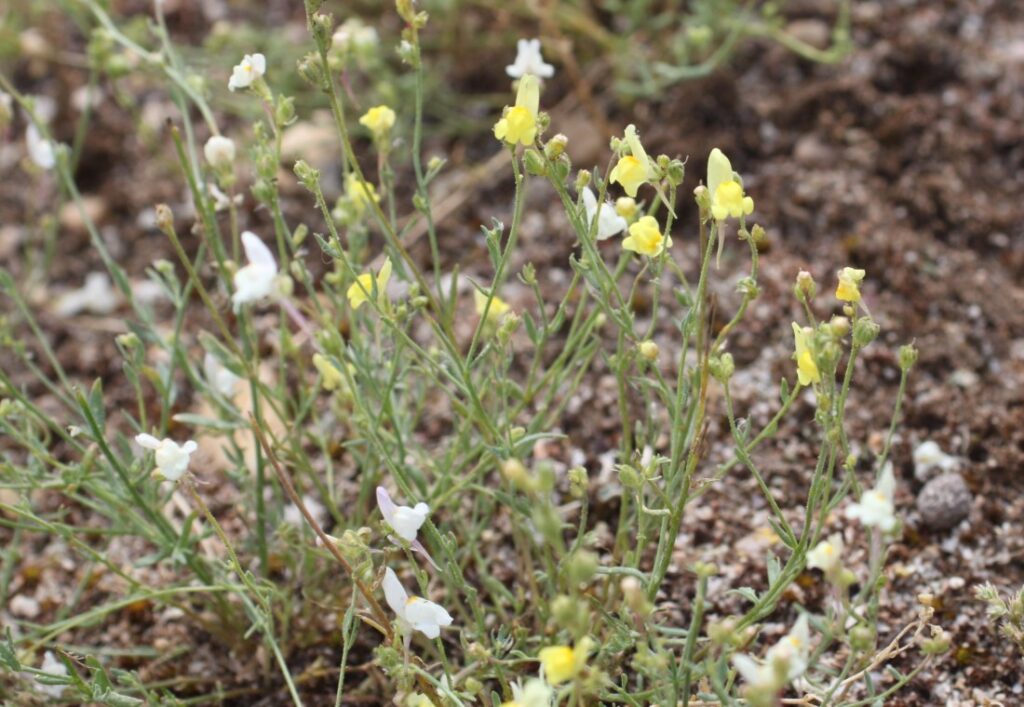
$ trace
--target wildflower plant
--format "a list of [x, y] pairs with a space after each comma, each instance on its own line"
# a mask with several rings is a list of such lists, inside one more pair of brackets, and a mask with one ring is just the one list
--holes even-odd
[[[763, 425], [737, 407], [731, 344], [757, 297], [764, 227], [751, 223], [755, 199], [743, 186], [742, 169], [710, 144], [707, 179], [687, 179], [682, 158], [649, 154], [632, 123], [609, 143], [605, 168], [582, 169], [546, 107], [556, 100], [553, 72], [534, 40], [521, 43], [507, 74], [516, 81], [514, 102], [494, 117], [492, 147], [507, 156], [513, 195], [508, 224], [496, 218], [481, 231], [487, 262], [453, 269], [444, 260], [433, 182], [445, 162], [425, 159], [422, 135], [426, 61], [419, 35], [429, 18], [410, 0], [395, 3], [403, 28], [398, 52], [416, 87], [411, 104], [348, 96], [339, 73], [370, 64], [380, 37], [351, 18], [340, 26], [312, 0], [306, 1], [310, 48], [295, 70], [330, 110], [339, 144], [335, 181], [307, 162], [283, 163], [281, 132], [298, 116], [281, 77], [292, 70], [255, 53], [221, 69], [223, 84], [262, 116], [227, 139], [208, 95], [195, 89], [156, 9], [152, 50], [122, 32], [99, 3], [86, 2], [109, 53], [143, 54], [185, 107], [169, 134], [195, 213], [184, 216], [158, 204], [153, 217], [178, 262], [155, 261], [147, 273], [176, 325], [168, 333], [155, 308], [134, 296], [127, 276], [83, 208], [85, 226], [125, 305], [129, 329], [115, 340], [134, 402], [113, 416], [101, 380], [82, 388], [65, 373], [13, 277], [0, 269], [0, 288], [54, 375], [6, 331], [3, 345], [60, 402], [59, 416], [43, 410], [5, 370], [0, 369], [0, 429], [17, 452], [5, 455], [3, 522], [23, 532], [58, 536], [84, 563], [118, 577], [125, 595], [50, 624], [22, 622], [0, 644], [0, 663], [12, 674], [57, 681], [83, 702], [112, 694], [154, 703], [178, 687], [107, 669], [103, 654], [70, 660], [83, 646], [63, 638], [87, 622], [108, 620], [134, 600], [172, 608], [177, 621], [197, 623], [227, 650], [265, 658], [284, 701], [304, 703], [296, 660], [313, 646], [332, 650], [337, 705], [356, 695], [421, 704], [596, 704], [776, 703], [781, 695], [821, 704], [881, 703], [917, 674], [892, 667], [881, 681], [875, 671], [931, 630], [922, 665], [941, 650], [926, 607], [893, 636], [876, 635], [887, 547], [900, 528], [898, 483], [888, 457], [914, 349], [900, 349], [900, 386], [888, 438], [878, 455], [860, 455], [845, 421], [859, 355], [880, 333], [863, 302], [867, 272], [842, 269], [834, 298], [820, 297], [809, 274], [797, 280], [790, 360]], [[781, 552], [766, 557], [767, 573], [735, 587], [710, 563], [676, 564], [682, 529], [710, 489], [741, 473], [755, 480]], [[615, 432], [597, 441], [615, 472], [598, 484], [596, 462], [560, 451], [572, 401], [598, 374], [615, 382]], [[516, 273], [528, 186], [537, 187], [564, 210], [570, 277], [556, 282], [529, 262]], [[776, 499], [757, 458], [787, 416], [798, 416], [816, 447], [800, 497]], [[41, 487], [104, 518], [111, 532], [93, 543], [68, 518], [36, 503], [29, 491]], [[711, 292], [722, 248], [747, 264], [732, 311], [713, 313]], [[103, 542], [130, 535], [148, 549], [138, 566], [160, 566], [164, 585], [114, 559]], [[832, 595], [822, 607], [796, 607], [785, 598], [794, 581], [816, 572]], [[282, 210], [281, 169], [293, 171], [307, 211], [297, 223]], [[52, 169], [71, 199], [82, 204], [64, 149], [57, 147]], [[851, 578], [842, 555], [859, 543], [870, 548], [867, 574]], [[708, 432], [715, 417], [725, 424], [724, 457], [709, 456]], [[249, 194], [241, 207], [230, 194], [221, 219], [216, 195], [200, 180]], [[676, 206], [692, 193], [697, 222], [678, 223]], [[598, 521], [596, 504], [612, 497], [618, 506], [615, 522]], [[27, 111], [32, 104], [1, 76], [0, 87]], [[356, 139], [369, 134], [373, 159], [363, 159]], [[221, 488], [235, 499], [228, 509], [213, 501]], [[322, 278], [310, 269], [313, 258], [327, 264]], [[417, 236], [427, 241], [422, 257], [411, 249]], [[174, 485], [152, 480], [153, 467]]]

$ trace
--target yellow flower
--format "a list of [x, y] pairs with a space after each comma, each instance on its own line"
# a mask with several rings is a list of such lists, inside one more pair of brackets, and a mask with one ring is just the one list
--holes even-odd
[[[487, 312], [487, 319], [489, 323], [495, 324], [499, 323], [505, 314], [509, 312], [511, 308], [509, 304], [496, 295], [491, 300], [490, 306]], [[476, 311], [478, 315], [483, 316], [485, 308], [487, 307], [488, 296], [478, 290], [474, 290], [474, 302]]]
[[820, 372], [814, 359], [808, 344], [808, 340], [812, 333], [811, 328], [802, 328], [795, 321], [792, 325], [795, 342], [795, 356], [798, 368], [798, 379], [800, 385], [808, 385], [812, 383], [819, 383], [821, 379]]
[[539, 80], [533, 74], [526, 74], [519, 81], [515, 106], [508, 108], [501, 119], [495, 124], [493, 129], [495, 137], [512, 145], [519, 143], [529, 146], [535, 142], [537, 134], [537, 121], [539, 110]]
[[333, 365], [328, 358], [319, 353], [315, 353], [312, 360], [317, 370], [321, 375], [323, 388], [328, 391], [332, 391], [344, 387], [345, 382], [340, 370]]
[[656, 257], [667, 247], [671, 247], [672, 243], [671, 237], [660, 232], [656, 218], [649, 216], [644, 216], [629, 227], [629, 236], [623, 240], [623, 248], [627, 250], [651, 257]]
[[866, 274], [865, 270], [852, 268], [848, 267], [844, 267], [838, 274], [838, 284], [836, 292], [836, 297], [841, 300], [853, 303], [858, 303], [861, 299], [861, 294], [859, 288]]
[[538, 659], [540, 661], [545, 679], [553, 686], [574, 678], [586, 664], [586, 660], [592, 643], [588, 637], [580, 640], [575, 648], [562, 645], [549, 647], [539, 650]]
[[636, 215], [637, 211], [637, 205], [635, 200], [630, 197], [619, 197], [615, 203], [615, 210], [618, 215], [624, 218], [628, 221], [633, 219]]
[[394, 125], [396, 118], [396, 114], [392, 109], [385, 105], [379, 105], [371, 108], [359, 118], [359, 122], [373, 133], [377, 137], [385, 135]]
[[714, 148], [709, 157], [708, 165], [707, 186], [711, 199], [711, 209], [713, 217], [718, 221], [722, 221], [729, 217], [737, 218], [752, 213], [754, 206], [753, 198], [745, 195], [741, 184], [737, 181], [729, 160], [720, 149]]
[[346, 178], [346, 193], [358, 214], [362, 214], [370, 203], [379, 203], [380, 199], [373, 184], [369, 182], [362, 182], [354, 172], [350, 172]]
[[385, 289], [392, 272], [392, 266], [390, 258], [386, 258], [375, 279], [371, 273], [364, 273], [359, 275], [356, 282], [349, 287], [346, 294], [352, 309], [357, 309], [373, 295], [374, 281], [376, 279], [376, 294], [378, 301], [383, 302], [385, 298]]
[[625, 131], [625, 140], [630, 150], [630, 155], [623, 156], [612, 170], [609, 176], [611, 181], [619, 183], [625, 190], [630, 197], [635, 197], [640, 185], [649, 181], [652, 176], [649, 159], [636, 133], [635, 125], [630, 124]]

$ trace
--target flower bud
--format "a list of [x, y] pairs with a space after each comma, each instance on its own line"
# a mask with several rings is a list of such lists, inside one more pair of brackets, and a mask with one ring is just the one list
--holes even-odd
[[813, 299], [816, 293], [816, 284], [811, 274], [804, 270], [800, 270], [797, 276], [794, 289], [794, 293], [798, 300], [804, 302], [808, 302]]
[[304, 160], [298, 160], [294, 166], [294, 172], [304, 187], [311, 191], [315, 191], [318, 183], [320, 175], [319, 170], [312, 167]]
[[875, 634], [874, 630], [867, 626], [859, 625], [853, 628], [850, 632], [850, 644], [853, 649], [857, 651], [869, 651], [873, 649], [875, 644]]
[[657, 344], [651, 340], [645, 340], [638, 344], [638, 349], [641, 356], [649, 362], [656, 362], [659, 356], [660, 350]]
[[628, 221], [630, 221], [637, 215], [637, 205], [636, 200], [628, 196], [618, 197], [615, 203], [615, 210], [618, 215], [624, 218]]
[[592, 176], [589, 170], [579, 170], [576, 177], [575, 186], [576, 191], [579, 192], [588, 186], [591, 182]]
[[544, 176], [547, 172], [547, 166], [540, 153], [533, 149], [527, 149], [524, 154], [524, 160], [527, 172], [536, 176]]
[[155, 208], [155, 214], [156, 224], [160, 230], [166, 234], [174, 231], [174, 224], [173, 213], [168, 205], [164, 204], [158, 204]]
[[735, 366], [733, 358], [730, 353], [726, 352], [718, 356], [714, 356], [709, 360], [708, 365], [709, 372], [715, 379], [724, 384], [731, 378], [735, 371]]
[[594, 576], [600, 564], [598, 556], [594, 553], [586, 550], [581, 550], [574, 553], [569, 560], [567, 570], [567, 574], [571, 582], [577, 585], [588, 584]]
[[834, 339], [839, 340], [843, 339], [850, 332], [850, 323], [849, 319], [843, 316], [835, 316], [829, 323], [829, 330]]
[[545, 155], [551, 160], [557, 159], [559, 157], [563, 154], [568, 143], [568, 137], [560, 133], [552, 137], [545, 145]]
[[912, 368], [918, 359], [918, 351], [911, 343], [900, 347], [898, 354], [899, 365], [902, 371], [907, 371]]
[[858, 347], [864, 347], [871, 343], [878, 335], [880, 330], [879, 325], [869, 318], [865, 317], [856, 320], [853, 329], [853, 342]]
[[582, 498], [586, 496], [588, 489], [588, 475], [587, 471], [584, 467], [578, 466], [571, 468], [568, 472], [568, 476], [570, 484], [570, 492], [573, 497], [578, 498]]

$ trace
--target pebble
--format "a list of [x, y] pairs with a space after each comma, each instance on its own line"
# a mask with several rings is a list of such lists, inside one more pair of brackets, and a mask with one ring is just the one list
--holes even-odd
[[972, 495], [962, 477], [957, 473], [945, 473], [931, 480], [923, 486], [917, 497], [917, 507], [924, 524], [932, 530], [943, 530], [953, 527], [969, 514], [972, 499]]
[[34, 598], [19, 594], [11, 598], [9, 602], [9, 608], [12, 614], [21, 617], [29, 619], [33, 619], [39, 616], [41, 609], [39, 602]]

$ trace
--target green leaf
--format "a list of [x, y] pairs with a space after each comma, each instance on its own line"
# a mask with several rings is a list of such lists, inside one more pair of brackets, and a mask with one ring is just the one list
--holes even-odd
[[0, 662], [4, 667], [13, 672], [19, 672], [22, 667], [17, 657], [11, 635], [9, 626], [5, 631], [3, 642], [0, 640]]
[[93, 417], [95, 420], [98, 428], [98, 432], [102, 433], [105, 428], [105, 411], [103, 397], [102, 380], [97, 377], [92, 386], [88, 398], [88, 405]]
[[729, 590], [728, 593], [734, 593], [739, 595], [751, 602], [756, 604], [758, 600], [758, 596], [754, 589], [750, 587], [740, 587], [740, 588]]

